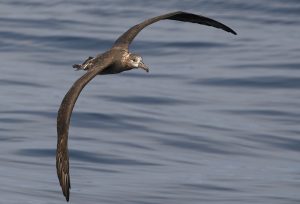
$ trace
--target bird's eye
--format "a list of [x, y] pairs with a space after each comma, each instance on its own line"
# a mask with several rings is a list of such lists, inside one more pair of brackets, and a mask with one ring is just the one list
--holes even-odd
[[137, 62], [137, 59], [135, 58], [132, 60], [135, 62]]

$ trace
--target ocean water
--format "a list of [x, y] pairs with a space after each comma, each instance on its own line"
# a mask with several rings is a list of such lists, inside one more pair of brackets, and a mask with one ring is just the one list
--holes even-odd
[[73, 70], [71, 66], [110, 48], [116, 38], [130, 27], [147, 18], [173, 11], [180, 10], [201, 14], [218, 20], [234, 29], [239, 34], [235, 36], [218, 29], [193, 24], [170, 21], [162, 21], [148, 27], [140, 33], [131, 46], [131, 51], [139, 53], [150, 68], [149, 75], [139, 69], [117, 75], [98, 76], [84, 89], [76, 104], [71, 122], [69, 138], [71, 185], [70, 203], [77, 204], [105, 203], [110, 204], [197, 204], [201, 203], [244, 204], [287, 204], [300, 203], [300, 4], [299, 0], [267, 0], [263, 1], [221, 0], [150, 1], [124, 0], [111, 1], [57, 0], [50, 1], [32, 0], [1, 0], [0, 5], [0, 165], [0, 204], [51, 204], [66, 203], [61, 191], [56, 174], [55, 163], [56, 139], [56, 114], [62, 99], [75, 80], [84, 73]]

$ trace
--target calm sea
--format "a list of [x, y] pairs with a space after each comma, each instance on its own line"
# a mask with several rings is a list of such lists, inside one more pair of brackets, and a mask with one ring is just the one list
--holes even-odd
[[144, 61], [150, 68], [149, 75], [140, 69], [117, 75], [96, 77], [83, 91], [76, 104], [70, 127], [71, 204], [105, 204], [254, 204], [300, 204], [300, 0], [253, 0], [249, 1], [235, 0], [174, 0], [170, 1], [110, 0], [54, 0], [50, 1], [34, 0], [1, 0], [0, 5], [0, 149], [0, 204], [53, 204], [66, 203], [60, 188], [55, 170], [56, 130], [56, 114], [62, 99], [75, 80], [84, 73], [72, 69], [71, 65], [108, 50], [116, 38], [130, 27], [150, 17], [177, 10], [192, 12], [213, 18], [233, 28], [239, 34], [235, 36], [218, 29], [194, 24], [163, 21], [148, 27], [139, 34], [130, 49], [143, 56]]

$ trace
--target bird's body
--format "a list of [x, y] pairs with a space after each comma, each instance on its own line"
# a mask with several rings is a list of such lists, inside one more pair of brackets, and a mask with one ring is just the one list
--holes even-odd
[[[124, 60], [125, 56], [129, 53], [125, 50], [116, 49], [112, 49], [98, 55], [95, 57], [90, 57], [87, 59], [81, 64], [77, 64], [73, 65], [73, 68], [77, 68], [77, 70], [84, 70], [88, 71], [94, 67], [98, 65], [101, 65], [108, 60], [114, 62], [104, 70], [103, 71], [98, 73], [99, 75], [110, 74], [114, 74], [122, 72], [125, 65]], [[114, 60], [116, 59], [122, 59], [120, 60]]]
[[57, 172], [60, 184], [67, 201], [69, 200], [69, 191], [71, 187], [70, 183], [69, 166], [68, 139], [68, 133], [71, 115], [73, 108], [80, 93], [87, 83], [97, 75], [115, 74], [133, 69], [141, 68], [148, 72], [149, 70], [147, 66], [143, 63], [142, 59], [139, 55], [129, 52], [129, 45], [139, 32], [145, 27], [160, 20], [167, 19], [201, 24], [214, 27], [219, 28], [231, 33], [236, 34], [233, 30], [225, 25], [207, 17], [179, 11], [166, 14], [145, 20], [145, 21], [132, 27], [118, 38], [111, 49], [95, 57], [89, 57], [81, 64], [76, 64], [72, 66], [78, 70], [84, 70], [87, 72], [76, 81], [67, 93], [64, 98], [59, 109], [57, 119], [57, 128], [58, 138], [57, 142], [56, 163]]

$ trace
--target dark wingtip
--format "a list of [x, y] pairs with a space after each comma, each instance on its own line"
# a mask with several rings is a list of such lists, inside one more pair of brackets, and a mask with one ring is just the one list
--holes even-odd
[[[176, 11], [172, 13], [169, 14], [173, 14], [167, 19], [175, 20], [192, 22], [193, 23], [197, 23], [206, 25], [211, 26], [222, 29], [235, 35], [237, 35], [237, 33], [232, 29], [224, 24], [221, 23], [213, 19], [203, 16], [195, 14], [182, 11]], [[203, 19], [204, 17], [204, 23], [203, 21], [202, 17]], [[200, 21], [196, 21], [199, 20], [200, 17]], [[182, 15], [181, 17], [179, 16]], [[187, 20], [188, 19], [190, 20]]]
[[222, 29], [226, 31], [235, 35], [237, 35], [237, 34], [234, 30], [227, 26], [223, 24], [222, 23], [223, 27]]
[[70, 192], [69, 194], [69, 190], [68, 188], [67, 192], [64, 192], [64, 196], [65, 196], [67, 202], [69, 202], [69, 198]]
[[231, 28], [229, 32], [235, 35], [237, 35], [237, 33], [233, 30]]

